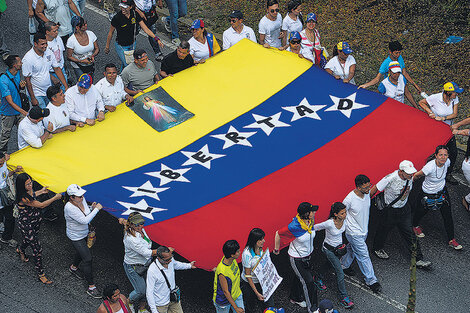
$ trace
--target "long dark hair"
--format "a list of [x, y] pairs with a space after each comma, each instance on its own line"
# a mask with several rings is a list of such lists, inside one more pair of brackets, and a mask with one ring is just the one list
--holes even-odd
[[337, 217], [334, 215], [337, 214], [342, 210], [346, 208], [346, 206], [341, 202], [336, 202], [332, 204], [329, 216], [328, 218], [333, 218]]
[[[288, 13], [290, 13], [302, 4], [301, 1], [302, 0], [291, 0], [288, 2], [287, 9]], [[301, 12], [298, 16], [299, 19], [302, 25], [304, 25], [304, 21]]]
[[16, 190], [16, 203], [21, 203], [22, 199], [33, 200], [32, 196], [28, 194], [25, 185], [26, 181], [32, 178], [26, 173], [21, 173], [17, 176], [15, 184]]
[[248, 237], [247, 242], [245, 247], [247, 247], [254, 250], [256, 246], [257, 241], [258, 241], [264, 238], [265, 237], [265, 233], [262, 229], [258, 228], [253, 228], [250, 232]]
[[333, 49], [333, 57], [338, 55], [339, 53], [337, 46], [336, 44]]

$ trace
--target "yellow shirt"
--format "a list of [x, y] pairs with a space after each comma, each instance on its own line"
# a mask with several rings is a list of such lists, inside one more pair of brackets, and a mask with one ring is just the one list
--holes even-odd
[[214, 286], [213, 301], [219, 305], [229, 305], [229, 302], [225, 296], [220, 284], [219, 278], [219, 274], [222, 274], [226, 278], [228, 286], [228, 290], [230, 291], [232, 299], [235, 300], [241, 295], [240, 282], [240, 270], [238, 264], [235, 260], [228, 266], [223, 263], [225, 257], [223, 257], [221, 261], [218, 265], [216, 269], [214, 280]]

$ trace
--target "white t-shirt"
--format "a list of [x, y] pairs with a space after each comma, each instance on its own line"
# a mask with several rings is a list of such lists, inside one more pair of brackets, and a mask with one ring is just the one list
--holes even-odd
[[[426, 99], [426, 101], [430, 107], [430, 108], [434, 114], [441, 117], [446, 116], [453, 114], [453, 106], [459, 103], [459, 101], [458, 97], [450, 101], [449, 105], [447, 105], [444, 101], [443, 97], [443, 93], [439, 93], [431, 95]], [[453, 124], [453, 119], [451, 119], [444, 121], [446, 124], [451, 125]]]
[[199, 61], [208, 59], [210, 54], [208, 43], [206, 38], [204, 36], [205, 42], [206, 43], [202, 43], [197, 40], [193, 37], [191, 37], [188, 41], [190, 45], [190, 53], [193, 57], [194, 61]]
[[31, 77], [31, 82], [33, 91], [35, 97], [42, 96], [46, 96], [46, 92], [48, 87], [52, 85], [51, 77], [50, 76], [50, 72], [53, 71], [53, 67], [55, 62], [55, 58], [51, 52], [47, 48], [45, 52], [42, 57], [36, 53], [32, 47], [25, 55], [22, 60], [23, 63], [22, 68], [22, 72], [25, 77]]
[[60, 24], [58, 31], [60, 37], [68, 35], [72, 33], [73, 31], [71, 23], [71, 17], [70, 13], [71, 11], [67, 0], [43, 0], [45, 6], [44, 13], [46, 17], [50, 20]]
[[246, 38], [256, 43], [257, 41], [255, 34], [252, 28], [249, 27], [245, 25], [243, 25], [243, 27], [240, 33], [237, 32], [231, 27], [224, 31], [223, 36], [223, 50], [226, 50], [237, 43], [241, 40], [245, 38]]
[[259, 25], [259, 34], [265, 35], [265, 43], [267, 43], [272, 47], [279, 48], [282, 46], [281, 39], [279, 39], [282, 23], [282, 16], [278, 13], [275, 21], [271, 20], [265, 16], [260, 20]]
[[100, 211], [96, 208], [91, 211], [86, 202], [85, 197], [82, 197], [82, 203], [84, 208], [84, 212], [78, 207], [74, 205], [71, 202], [67, 202], [64, 207], [64, 216], [66, 223], [66, 234], [69, 239], [73, 241], [77, 241], [86, 238], [88, 235], [89, 229], [88, 225], [96, 215]]
[[135, 4], [138, 9], [142, 11], [147, 12], [153, 7], [151, 6], [155, 6], [156, 2], [155, 0], [134, 0]]
[[346, 232], [350, 235], [367, 235], [368, 231], [368, 227], [370, 207], [370, 195], [366, 193], [362, 199], [352, 190], [346, 197], [343, 201], [343, 203], [346, 207], [347, 212], [346, 223]]
[[[248, 282], [248, 281], [245, 275], [245, 268], [253, 268], [256, 264], [260, 257], [260, 255], [253, 254], [249, 247], [246, 247], [243, 251], [242, 256], [242, 260], [243, 270], [241, 274], [241, 278], [246, 282]], [[259, 281], [253, 272], [250, 274], [252, 275], [252, 279], [254, 283], [259, 283]]]
[[[379, 191], [384, 191], [384, 195], [385, 203], [389, 204], [397, 198], [403, 191], [403, 189], [406, 185], [407, 180], [401, 179], [398, 173], [399, 171], [397, 170], [392, 173], [386, 176], [379, 181], [376, 186]], [[409, 195], [412, 188], [412, 178], [408, 183], [407, 189], [404, 193], [402, 197], [392, 206], [395, 208], [402, 208], [406, 204]]]
[[445, 186], [445, 182], [447, 170], [450, 165], [450, 160], [448, 159], [442, 167], [437, 167], [436, 160], [432, 160], [427, 163], [422, 169], [423, 173], [425, 174], [425, 178], [422, 186], [422, 190], [426, 193], [431, 194], [435, 194], [441, 191]]
[[296, 258], [301, 258], [309, 256], [312, 252], [313, 252], [314, 248], [313, 242], [315, 237], [315, 231], [313, 227], [311, 233], [306, 232], [302, 235], [299, 237], [297, 237], [290, 243], [288, 251], [289, 256]]
[[379, 85], [378, 88], [379, 92], [383, 94], [388, 97], [398, 101], [404, 103], [405, 81], [403, 75], [400, 74], [398, 78], [397, 83], [396, 85], [390, 81], [390, 77], [385, 78]]
[[[341, 64], [338, 58], [338, 56], [334, 56], [331, 60], [329, 60], [325, 67], [325, 69], [330, 69], [333, 73], [336, 76], [340, 76], [341, 80], [346, 79], [349, 77], [350, 69], [351, 66], [356, 64], [355, 58], [351, 55], [348, 55], [344, 65]], [[355, 82], [354, 77], [350, 82], [350, 83], [355, 85]]]
[[283, 20], [282, 25], [282, 30], [287, 32], [287, 37], [291, 32], [296, 31], [301, 32], [303, 28], [303, 26], [298, 16], [296, 20], [294, 20], [287, 14]]
[[[7, 167], [7, 165], [5, 161], [2, 166], [0, 168], [0, 189], [6, 188], [7, 186], [7, 179], [9, 171]], [[0, 209], [3, 208], [1, 201], [0, 202]]]
[[346, 222], [344, 221], [342, 226], [339, 230], [335, 225], [334, 220], [330, 218], [324, 222], [317, 224], [314, 225], [315, 231], [323, 230], [324, 228], [325, 232], [325, 236], [324, 243], [326, 243], [331, 246], [335, 247], [342, 244], [343, 243], [342, 236], [342, 235], [345, 230], [346, 226]]
[[[97, 39], [96, 35], [92, 32], [87, 30], [86, 33], [88, 36], [88, 43], [86, 46], [82, 46], [77, 40], [75, 34], [74, 34], [68, 38], [66, 46], [69, 48], [73, 50], [72, 56], [80, 60], [83, 60], [89, 57], [93, 54], [94, 47], [94, 43]], [[74, 68], [78, 68], [78, 65], [74, 62], [70, 62], [70, 63]]]
[[58, 67], [63, 68], [64, 64], [64, 54], [65, 48], [62, 40], [58, 36], [51, 41], [48, 41], [48, 45], [47, 49], [54, 55], [57, 68]]
[[56, 131], [56, 130], [66, 126], [70, 126], [70, 114], [68, 109], [65, 103], [60, 105], [61, 106], [55, 106], [54, 104], [50, 103], [46, 106], [48, 107], [46, 108], [50, 110], [50, 112], [49, 116], [45, 117], [43, 120], [43, 124], [46, 129], [47, 129], [49, 122], [53, 125], [53, 130], [51, 131]]
[[314, 46], [316, 49], [321, 49], [320, 36], [319, 31], [316, 29], [314, 29], [315, 40], [313, 42], [309, 40], [306, 34], [306, 29], [305, 29], [300, 32], [301, 38], [301, 45], [302, 49], [308, 49], [311, 51], [313, 51]]
[[31, 121], [27, 115], [19, 124], [18, 127], [18, 145], [19, 149], [25, 148], [30, 145], [35, 148], [39, 148], [43, 145], [40, 137], [44, 134], [45, 130], [43, 126], [42, 122], [36, 123], [36, 124]]
[[111, 85], [104, 76], [95, 86], [102, 98], [104, 105], [111, 106], [116, 106], [123, 102], [127, 94], [124, 89], [124, 85], [121, 77], [118, 75], [116, 78], [114, 85]]

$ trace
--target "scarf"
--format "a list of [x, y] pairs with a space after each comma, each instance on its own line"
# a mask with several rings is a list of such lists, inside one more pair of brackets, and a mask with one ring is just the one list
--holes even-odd
[[312, 228], [314, 224], [314, 220], [311, 221], [310, 225], [307, 225], [303, 219], [302, 220], [298, 214], [296, 216], [297, 220], [299, 223], [302, 229], [308, 231], [309, 234], [313, 233], [312, 232]]

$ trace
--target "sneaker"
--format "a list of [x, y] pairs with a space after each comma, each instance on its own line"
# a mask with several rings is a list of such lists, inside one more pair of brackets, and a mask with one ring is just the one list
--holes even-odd
[[48, 215], [43, 217], [43, 219], [48, 221], [52, 222], [58, 219], [58, 215], [55, 213], [53, 212], [49, 214]]
[[430, 268], [432, 264], [432, 262], [428, 261], [420, 260], [416, 262], [416, 267], [420, 269], [425, 269], [425, 270]]
[[159, 52], [161, 53], [156, 54], [155, 58], [157, 62], [161, 62], [163, 59], [164, 58], [163, 53]]
[[454, 239], [456, 238], [452, 239], [453, 240], [449, 241], [449, 246], [455, 249], [456, 250], [461, 250], [463, 247]]
[[323, 283], [322, 279], [317, 277], [314, 277], [314, 283], [317, 288], [321, 291], [323, 291], [327, 290], [327, 286]]
[[171, 29], [170, 24], [168, 17], [166, 17], [162, 16], [161, 19], [162, 22], [166, 31], [170, 33], [171, 33]]
[[376, 282], [370, 285], [366, 285], [375, 293], [380, 293], [382, 289], [382, 288], [379, 282]]
[[348, 298], [350, 297], [346, 297], [340, 300], [340, 304], [343, 305], [344, 308], [348, 309], [353, 307], [354, 305], [354, 303]]
[[96, 299], [101, 299], [102, 297], [102, 296], [97, 288], [93, 288], [95, 289], [87, 289], [87, 294]]
[[19, 243], [15, 240], [14, 239], [6, 240], [2, 238], [0, 238], [0, 242], [5, 243], [3, 244], [7, 244], [11, 247], [16, 247], [18, 244]]
[[348, 268], [343, 269], [343, 273], [349, 276], [355, 276], [355, 271], [350, 267]]
[[306, 308], [307, 306], [306, 301], [297, 302], [291, 299], [290, 302], [293, 304], [295, 304], [303, 308]]
[[173, 38], [171, 42], [175, 45], [178, 46], [179, 46], [181, 42], [180, 38]]
[[451, 175], [448, 175], [446, 179], [446, 181], [452, 185], [456, 185], [460, 183]]
[[69, 268], [69, 272], [77, 278], [82, 279], [83, 279], [83, 276], [79, 269], [73, 270], [70, 266]]
[[413, 230], [415, 234], [418, 238], [422, 238], [426, 236], [425, 235], [423, 232], [421, 227], [419, 226], [415, 227], [413, 227]]
[[389, 259], [389, 256], [384, 249], [379, 249], [381, 250], [375, 250], [374, 252], [377, 257], [381, 259]]
[[462, 203], [467, 212], [470, 212], [470, 205], [466, 200], [464, 196], [462, 199]]

